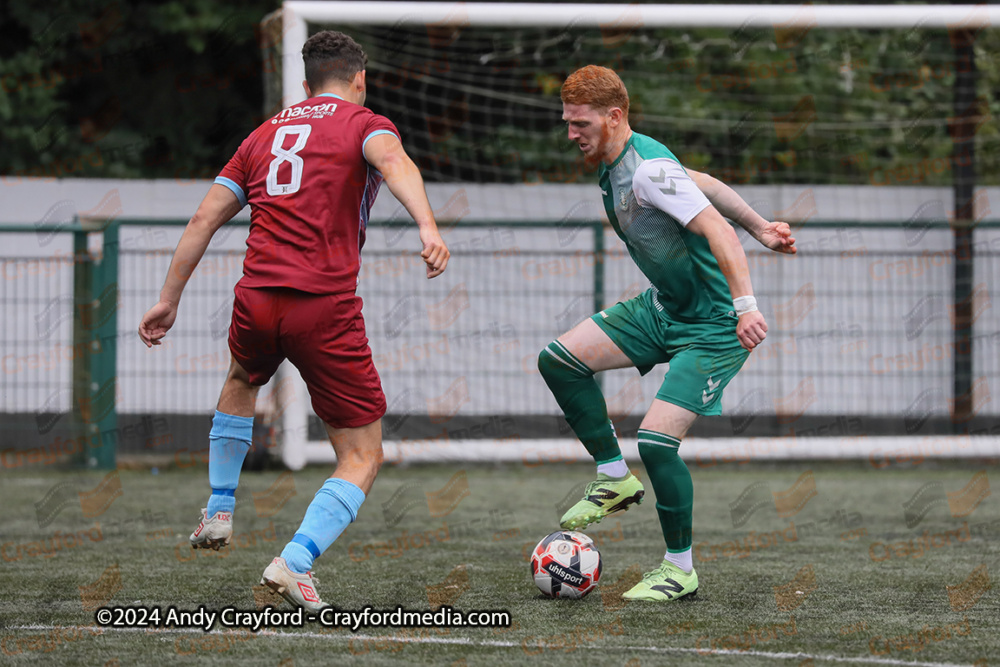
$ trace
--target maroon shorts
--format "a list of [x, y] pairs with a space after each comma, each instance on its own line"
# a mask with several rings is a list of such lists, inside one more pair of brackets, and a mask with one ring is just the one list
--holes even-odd
[[229, 347], [234, 358], [249, 373], [251, 385], [265, 385], [286, 357], [300, 372], [307, 386], [316, 415], [333, 428], [351, 428], [367, 425], [382, 417], [386, 411], [386, 402], [379, 376], [374, 366], [361, 312], [362, 300], [353, 293], [317, 295], [286, 288], [247, 288], [237, 284], [229, 337]]

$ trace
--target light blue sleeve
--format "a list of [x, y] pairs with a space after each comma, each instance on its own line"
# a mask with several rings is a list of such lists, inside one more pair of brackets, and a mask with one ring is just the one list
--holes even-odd
[[247, 198], [242, 188], [237, 183], [230, 179], [222, 176], [217, 176], [214, 182], [230, 189], [237, 197], [242, 207], [247, 205]]
[[374, 137], [381, 134], [389, 134], [396, 137], [397, 139], [399, 138], [396, 134], [389, 130], [383, 129], [379, 129], [381, 130], [376, 130], [370, 133], [364, 140], [362, 150], [366, 147], [368, 141]]

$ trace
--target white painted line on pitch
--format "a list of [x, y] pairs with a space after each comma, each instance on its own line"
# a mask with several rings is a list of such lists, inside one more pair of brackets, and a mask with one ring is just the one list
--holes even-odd
[[[953, 663], [930, 663], [878, 658], [825, 656], [802, 653], [782, 653], [748, 650], [743, 651], [723, 649], [710, 650], [674, 647], [634, 646], [611, 646], [587, 645], [588, 650], [603, 649], [607, 650], [661, 653], [676, 653], [695, 654], [703, 656], [728, 655], [767, 657], [773, 659], [807, 659], [854, 663], [915, 666], [924, 667], [976, 667], [973, 665], [961, 665]], [[495, 640], [475, 641], [470, 638], [403, 638], [354, 635], [346, 639], [399, 642], [405, 643], [447, 644], [507, 648], [520, 647], [522, 643]], [[338, 636], [312, 632], [292, 633], [269, 631], [261, 631], [269, 636], [295, 636], [304, 635], [310, 638], [344, 639]], [[540, 652], [546, 650], [542, 647], [538, 647]]]
[[[920, 667], [976, 667], [972, 664], [918, 662], [887, 658], [863, 657], [848, 657], [797, 653], [718, 649], [712, 650], [676, 647], [587, 645], [587, 650], [602, 650], [695, 654], [705, 657], [727, 655], [763, 657], [771, 659], [809, 659], [833, 662]], [[298, 639], [303, 638], [339, 641], [348, 640], [447, 645], [500, 648], [516, 648], [524, 644], [510, 641], [490, 640], [477, 641], [470, 638], [401, 637], [360, 635], [339, 635], [311, 632], [282, 632], [270, 630], [262, 630], [255, 634], [269, 637]], [[171, 628], [159, 629], [80, 626], [23, 625], [7, 627], [11, 630], [33, 630], [50, 631], [58, 629], [102, 630], [106, 632], [141, 632], [151, 636], [162, 634], [188, 634], [209, 635], [195, 628]], [[248, 632], [225, 631], [217, 634], [253, 634]], [[544, 647], [536, 647], [543, 651]], [[419, 628], [429, 630], [434, 628]]]

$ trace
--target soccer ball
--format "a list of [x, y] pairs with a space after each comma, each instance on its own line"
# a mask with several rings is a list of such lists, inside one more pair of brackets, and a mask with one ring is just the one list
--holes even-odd
[[532, 554], [530, 563], [533, 580], [543, 594], [549, 597], [562, 598], [581, 598], [597, 587], [602, 568], [600, 553], [592, 539], [583, 533], [575, 531], [556, 531], [542, 539], [535, 548]]

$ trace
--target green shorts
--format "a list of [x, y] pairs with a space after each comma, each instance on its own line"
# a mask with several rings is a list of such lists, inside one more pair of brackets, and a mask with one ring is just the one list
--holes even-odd
[[649, 289], [640, 295], [595, 314], [591, 317], [635, 365], [641, 375], [645, 375], [657, 364], [668, 362], [669, 367], [656, 398], [682, 407], [700, 415], [721, 415], [721, 397], [724, 389], [741, 368], [750, 353], [741, 346], [736, 334], [737, 318], [733, 315], [692, 323], [672, 320], [666, 312], [659, 309], [654, 301], [653, 290]]

